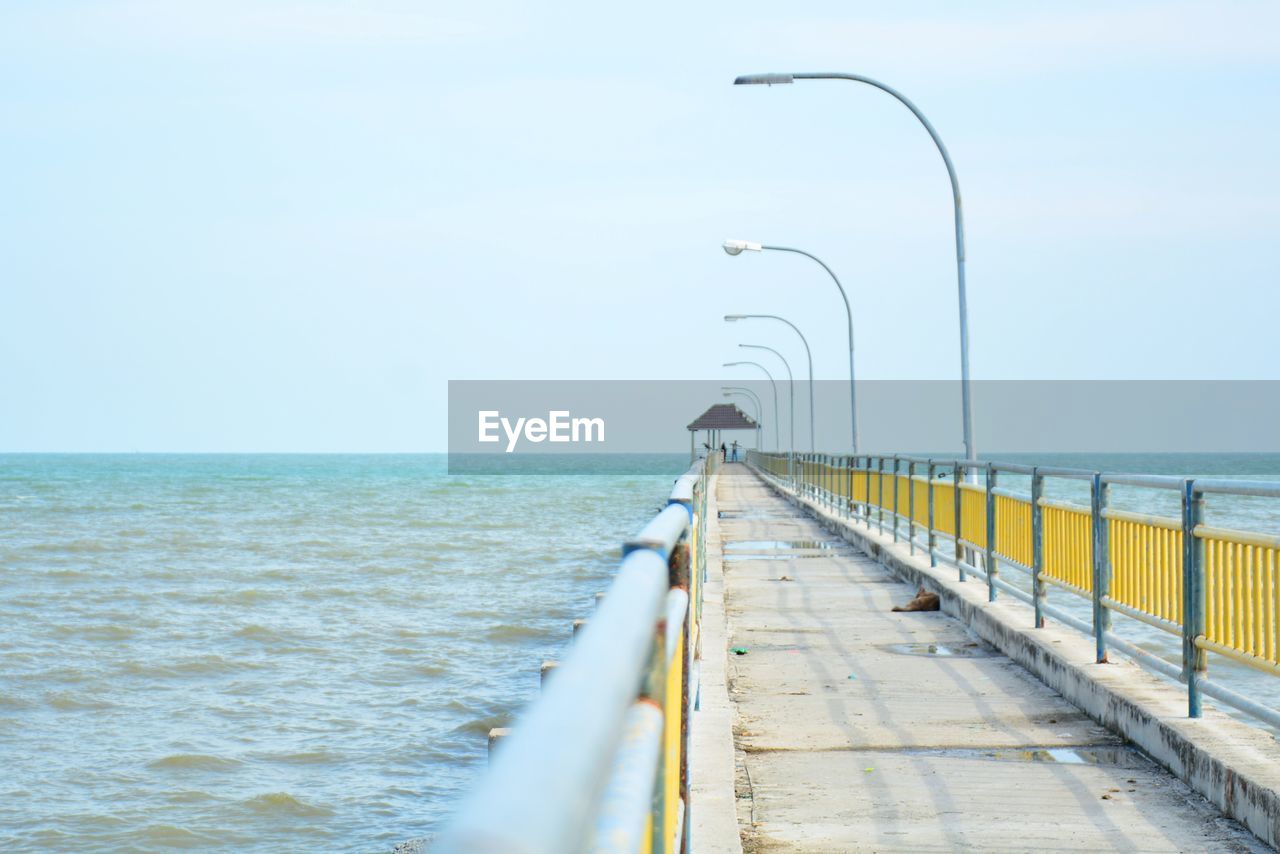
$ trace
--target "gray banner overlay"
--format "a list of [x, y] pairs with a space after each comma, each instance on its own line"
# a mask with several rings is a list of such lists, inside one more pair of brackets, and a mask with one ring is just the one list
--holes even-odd
[[[717, 440], [747, 448], [850, 453], [849, 383], [826, 380], [813, 383], [813, 424], [811, 440], [809, 384], [737, 378], [724, 381], [449, 381], [449, 470], [506, 473], [591, 470], [600, 473], [646, 473], [654, 470], [654, 455], [690, 457], [692, 424], [714, 406], [732, 405], [762, 429], [722, 430]], [[1280, 381], [980, 381], [973, 384], [976, 445], [982, 459], [1013, 453], [1280, 453]], [[857, 384], [859, 453], [928, 453], [937, 456], [963, 456], [958, 381], [866, 381]], [[703, 451], [711, 435], [702, 429], [693, 435], [693, 451]], [[726, 396], [722, 388], [729, 386], [748, 390]]]

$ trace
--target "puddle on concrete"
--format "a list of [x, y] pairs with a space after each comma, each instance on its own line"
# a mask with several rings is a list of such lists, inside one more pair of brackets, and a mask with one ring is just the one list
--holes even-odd
[[931, 643], [917, 642], [885, 645], [882, 648], [891, 653], [906, 655], [923, 656], [950, 657], [987, 658], [995, 656], [995, 652], [976, 643], [953, 644]]
[[978, 749], [952, 748], [933, 750], [906, 751], [921, 755], [932, 755], [953, 758], [964, 758], [1014, 762], [1054, 763], [1068, 765], [1091, 765], [1143, 770], [1154, 768], [1151, 761], [1135, 749], [1124, 746], [1098, 746], [1094, 747], [1061, 747], [998, 749]]
[[724, 543], [724, 550], [729, 551], [747, 550], [756, 551], [783, 550], [789, 549], [798, 550], [811, 550], [818, 549], [827, 550], [836, 548], [840, 544], [832, 541], [810, 540], [743, 540]]
[[784, 553], [748, 554], [736, 554], [730, 553], [722, 555], [725, 562], [749, 561], [764, 561], [795, 560], [815, 558], [829, 558], [830, 555], [817, 552], [802, 553], [798, 552]]
[[718, 518], [722, 519], [737, 520], [793, 520], [801, 518], [790, 514], [780, 514], [726, 510], [722, 510], [718, 512]]

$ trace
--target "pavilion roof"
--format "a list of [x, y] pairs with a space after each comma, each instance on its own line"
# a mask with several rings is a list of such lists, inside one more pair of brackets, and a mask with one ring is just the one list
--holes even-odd
[[705, 430], [755, 430], [758, 424], [733, 404], [725, 403], [713, 405], [686, 428], [690, 431]]

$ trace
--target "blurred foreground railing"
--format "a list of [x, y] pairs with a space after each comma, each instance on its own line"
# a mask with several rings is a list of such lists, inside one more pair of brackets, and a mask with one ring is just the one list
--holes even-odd
[[[1045, 615], [1095, 636], [1097, 661], [1105, 663], [1109, 646], [1188, 686], [1189, 715], [1200, 717], [1202, 693], [1280, 728], [1280, 712], [1206, 678], [1209, 651], [1269, 675], [1280, 676], [1280, 537], [1205, 525], [1206, 494], [1280, 498], [1280, 483], [1108, 473], [1055, 467], [894, 456], [797, 454], [789, 477], [787, 455], [750, 451], [747, 462], [762, 474], [849, 517], [907, 540], [911, 553], [922, 547], [934, 567], [941, 561], [957, 568], [961, 582], [970, 574], [986, 581], [990, 602], [1003, 591], [1033, 606], [1033, 626], [1043, 627]], [[1182, 639], [1181, 667], [1114, 635], [1111, 615], [1123, 615]], [[1182, 510], [1178, 517], [1129, 512], [1111, 507], [1112, 486], [1175, 492]], [[1089, 494], [1089, 506], [1047, 499], [1044, 494], [1047, 479], [1078, 481]], [[1093, 615], [1087, 621], [1048, 604], [1050, 587], [1091, 602]], [[999, 485], [1002, 472], [1029, 479], [1029, 494], [1014, 492]], [[1031, 587], [1028, 591], [1000, 577], [1004, 566], [1027, 574]], [[939, 537], [950, 542], [951, 549], [938, 548]]]
[[705, 570], [705, 513], [708, 483], [720, 458], [714, 453], [677, 480], [666, 507], [634, 539], [624, 544], [621, 567], [594, 614], [576, 635], [567, 656], [546, 681], [542, 695], [519, 717], [511, 732], [495, 748], [488, 773], [431, 847], [433, 854], [464, 852], [676, 852], [687, 850], [689, 821], [688, 753], [690, 717], [696, 696], [702, 584]]

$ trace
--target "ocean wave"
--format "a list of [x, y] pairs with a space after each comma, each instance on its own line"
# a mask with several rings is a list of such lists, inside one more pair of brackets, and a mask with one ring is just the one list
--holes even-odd
[[166, 662], [128, 660], [120, 663], [119, 670], [126, 675], [153, 678], [174, 678], [200, 676], [214, 674], [228, 674], [248, 670], [261, 669], [262, 665], [237, 657], [226, 657], [216, 654], [209, 654], [190, 659]]
[[166, 792], [165, 799], [171, 803], [183, 804], [202, 803], [220, 800], [217, 797], [207, 792], [191, 789], [189, 790], [181, 790]]
[[88, 554], [104, 553], [116, 550], [117, 549], [97, 539], [76, 539], [78, 540], [35, 543], [26, 546], [27, 550], [39, 553], [47, 554], [51, 553]]
[[280, 641], [282, 637], [279, 633], [268, 627], [256, 624], [248, 624], [233, 632], [233, 636], [238, 638], [268, 643]]
[[467, 721], [455, 727], [452, 732], [461, 734], [478, 735], [487, 735], [491, 729], [504, 727], [510, 724], [511, 716], [506, 714], [496, 714], [484, 716]]
[[230, 594], [229, 599], [235, 603], [244, 604], [256, 604], [275, 597], [272, 593], [254, 588], [243, 588]]
[[205, 847], [216, 842], [214, 837], [185, 828], [174, 825], [162, 824], [154, 824], [142, 828], [135, 836], [140, 837], [140, 841], [150, 846], [185, 848]]
[[520, 623], [514, 624], [501, 624], [490, 628], [484, 633], [487, 640], [494, 641], [523, 640], [549, 640], [556, 636], [551, 630]]
[[103, 573], [71, 568], [50, 568], [42, 573], [43, 577], [60, 581], [66, 581], [95, 580], [102, 577]]
[[396, 646], [398, 647], [389, 647], [384, 649], [383, 654], [398, 657], [407, 656], [413, 656], [421, 654], [422, 650], [419, 648], [415, 648]]
[[261, 755], [261, 759], [272, 762], [277, 762], [292, 765], [310, 765], [333, 764], [346, 760], [344, 755], [324, 750], [269, 754]]
[[375, 576], [392, 577], [401, 575], [421, 569], [429, 569], [430, 565], [407, 566], [402, 564], [389, 562], [381, 564], [367, 564], [360, 567], [358, 571], [362, 574]]
[[147, 763], [147, 767], [156, 770], [189, 770], [212, 771], [227, 771], [241, 766], [243, 763], [237, 760], [205, 754], [173, 754]]
[[115, 624], [96, 624], [98, 625], [70, 626], [64, 628], [66, 634], [80, 637], [88, 640], [105, 641], [112, 641], [127, 640], [135, 636], [136, 632], [133, 627]]
[[456, 612], [455, 616], [465, 619], [472, 619], [491, 620], [504, 616], [502, 612], [496, 610], [482, 609], [472, 609]]
[[0, 693], [0, 709], [17, 710], [24, 710], [34, 708], [36, 704], [31, 701], [11, 693]]
[[303, 598], [313, 600], [342, 599], [351, 598], [365, 595], [366, 591], [339, 587], [328, 587], [324, 588], [306, 588], [298, 594]]
[[45, 702], [51, 707], [62, 711], [95, 710], [113, 708], [115, 704], [90, 695], [76, 694], [68, 692], [51, 692], [45, 695]]
[[247, 800], [243, 804], [254, 813], [273, 815], [314, 816], [325, 816], [332, 815], [333, 811], [326, 807], [309, 803], [286, 792], [275, 792], [258, 795]]

